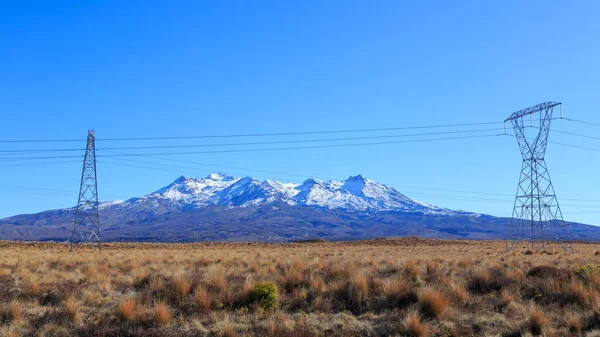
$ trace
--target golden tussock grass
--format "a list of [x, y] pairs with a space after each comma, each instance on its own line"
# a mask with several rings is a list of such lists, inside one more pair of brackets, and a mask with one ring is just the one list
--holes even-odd
[[39, 283], [35, 282], [30, 285], [30, 289], [29, 290], [32, 296], [37, 297], [41, 294], [41, 287]]
[[405, 335], [412, 337], [426, 337], [428, 330], [427, 324], [423, 322], [417, 312], [413, 312], [408, 314], [403, 323]]
[[509, 304], [513, 302], [514, 298], [511, 294], [505, 291], [504, 291], [501, 296], [501, 300], [503, 307], [507, 307]]
[[405, 270], [407, 274], [411, 279], [416, 280], [419, 276], [420, 273], [419, 268], [415, 260], [411, 259], [407, 261], [405, 266]]
[[217, 292], [220, 293], [224, 293], [227, 288], [227, 283], [223, 270], [219, 269], [216, 269], [212, 271], [208, 281], [210, 286]]
[[157, 325], [162, 326], [167, 326], [171, 320], [172, 316], [170, 308], [165, 304], [161, 303], [159, 303], [155, 305], [154, 310], [154, 320]]
[[71, 322], [75, 324], [80, 324], [81, 322], [81, 318], [80, 305], [78, 301], [73, 297], [69, 297], [64, 303], [64, 308], [67, 315]]
[[590, 293], [586, 290], [585, 286], [580, 282], [575, 280], [574, 279], [571, 283], [570, 287], [570, 291], [573, 295], [578, 301], [579, 303], [584, 304], [587, 302], [590, 297]]
[[135, 300], [132, 298], [123, 298], [119, 303], [117, 309], [118, 316], [123, 320], [126, 321], [130, 321], [133, 319], [136, 306]]
[[431, 318], [439, 318], [444, 314], [448, 307], [448, 301], [445, 295], [441, 292], [437, 290], [430, 288], [424, 288], [419, 295], [419, 302], [421, 310], [424, 316]]
[[222, 336], [225, 337], [237, 337], [239, 336], [237, 332], [233, 328], [229, 319], [226, 319], [223, 325], [222, 332]]
[[469, 297], [469, 295], [464, 285], [456, 283], [452, 283], [451, 286], [452, 291], [454, 296], [457, 300], [459, 303], [463, 303], [467, 301]]
[[548, 324], [549, 320], [548, 319], [540, 308], [534, 305], [529, 311], [529, 316], [528, 320], [530, 329], [533, 334], [537, 335], [541, 334], [544, 328]]
[[182, 298], [189, 294], [191, 287], [190, 283], [185, 279], [183, 278], [177, 278], [175, 281], [175, 289], [179, 297]]
[[[353, 242], [285, 243], [278, 244], [244, 243], [146, 244], [108, 243], [101, 254], [87, 252], [68, 255], [63, 244], [0, 242], [0, 334], [28, 336], [191, 336], [321, 336], [327, 334], [337, 337], [364, 336], [513, 336], [518, 332], [551, 336], [590, 335], [600, 328], [600, 273], [593, 272], [600, 261], [591, 251], [598, 248], [593, 244], [575, 243], [576, 254], [567, 254], [552, 247], [553, 254], [526, 254], [522, 251], [504, 252], [505, 243], [490, 241], [451, 241], [406, 238]], [[258, 284], [270, 284], [268, 288], [256, 289]]]
[[1, 309], [0, 314], [0, 321], [3, 321], [13, 323], [19, 322], [23, 317], [23, 311], [22, 306], [18, 301], [13, 301], [5, 307]]
[[194, 294], [194, 299], [196, 304], [200, 310], [206, 311], [210, 309], [211, 303], [212, 302], [211, 297], [209, 293], [204, 287], [200, 286], [195, 289]]
[[351, 276], [350, 275], [350, 280], [348, 288], [349, 295], [354, 303], [359, 304], [368, 296], [369, 292], [369, 285], [368, 276], [361, 270], [355, 270]]
[[580, 316], [576, 314], [570, 313], [567, 316], [567, 325], [568, 329], [571, 334], [578, 335], [581, 333], [582, 327], [582, 321]]

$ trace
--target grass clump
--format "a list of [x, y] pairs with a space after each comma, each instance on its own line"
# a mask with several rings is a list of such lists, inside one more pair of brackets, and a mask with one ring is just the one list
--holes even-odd
[[0, 323], [7, 322], [17, 322], [21, 320], [23, 316], [22, 308], [21, 304], [15, 301], [13, 301], [7, 305], [6, 306], [0, 313]]
[[501, 291], [503, 288], [509, 281], [504, 272], [497, 268], [478, 268], [472, 272], [469, 280], [467, 284], [467, 287], [470, 292], [477, 294], [485, 294], [493, 292]]
[[581, 334], [582, 327], [582, 323], [581, 319], [578, 315], [571, 313], [567, 315], [567, 326], [570, 333], [574, 335], [578, 335]]
[[166, 304], [160, 303], [154, 307], [154, 320], [157, 325], [162, 326], [166, 326], [168, 325], [170, 321], [172, 316], [171, 312], [169, 308]]
[[350, 282], [348, 286], [348, 292], [349, 298], [354, 305], [359, 306], [369, 296], [369, 288], [368, 277], [361, 271], [356, 271], [350, 278]]
[[390, 282], [384, 286], [383, 291], [387, 301], [388, 306], [392, 308], [404, 308], [409, 306], [414, 303], [418, 302], [418, 295], [412, 285], [404, 281], [399, 280], [395, 280]]
[[76, 324], [80, 324], [81, 322], [80, 304], [73, 297], [69, 297], [65, 302], [64, 305], [65, 312], [66, 312], [68, 317], [72, 323]]
[[176, 279], [175, 282], [175, 288], [176, 292], [180, 299], [181, 298], [182, 298], [189, 294], [191, 287], [190, 283], [185, 279]]
[[438, 318], [442, 316], [448, 307], [448, 301], [443, 293], [437, 290], [431, 288], [427, 288], [422, 291], [419, 297], [419, 302], [421, 311], [425, 317], [432, 318]]
[[199, 309], [205, 311], [209, 310], [212, 300], [210, 295], [206, 288], [202, 287], [197, 287], [194, 292], [193, 297], [194, 295], [194, 300]]
[[528, 322], [531, 333], [535, 335], [540, 335], [543, 329], [548, 323], [548, 319], [541, 310], [540, 308], [534, 306], [530, 309]]
[[135, 302], [133, 298], [123, 298], [119, 303], [118, 307], [117, 308], [118, 316], [124, 321], [130, 321], [133, 319], [136, 305], [135, 306]]
[[417, 312], [412, 312], [404, 319], [403, 326], [404, 330], [404, 334], [411, 337], [423, 337], [427, 335], [428, 329], [427, 325], [421, 319], [421, 318]]

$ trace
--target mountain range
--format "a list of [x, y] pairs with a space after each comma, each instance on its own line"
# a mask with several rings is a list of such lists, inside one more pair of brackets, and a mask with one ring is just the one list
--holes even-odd
[[[504, 239], [510, 219], [438, 207], [408, 198], [393, 188], [358, 175], [343, 181], [325, 181], [309, 179], [300, 184], [284, 183], [273, 180], [260, 181], [250, 177], [238, 178], [219, 173], [202, 178], [179, 177], [172, 183], [149, 194], [131, 199], [103, 202], [99, 204], [103, 239], [110, 241], [154, 241], [177, 242], [204, 241], [287, 241], [311, 239], [343, 240], [410, 235], [425, 237], [455, 239]], [[69, 237], [75, 212], [75, 207], [32, 214], [17, 215], [0, 220], [0, 239], [65, 241]], [[573, 240], [600, 240], [600, 227], [574, 223], [570, 226]]]

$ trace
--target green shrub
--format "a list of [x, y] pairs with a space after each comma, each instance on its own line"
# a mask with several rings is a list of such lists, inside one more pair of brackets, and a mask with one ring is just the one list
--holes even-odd
[[579, 267], [574, 270], [575, 274], [576, 274], [581, 277], [585, 277], [591, 274], [596, 273], [600, 273], [600, 265], [598, 264], [588, 264]]
[[241, 312], [239, 313], [243, 316], [246, 316], [248, 313], [249, 309], [246, 307], [242, 307], [239, 312]]
[[276, 308], [279, 300], [278, 286], [271, 282], [258, 282], [255, 287], [251, 297], [253, 303], [258, 303], [263, 308], [268, 310], [272, 310]]

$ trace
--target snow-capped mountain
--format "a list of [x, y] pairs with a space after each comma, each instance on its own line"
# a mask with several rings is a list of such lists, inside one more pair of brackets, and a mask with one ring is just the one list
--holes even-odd
[[[101, 236], [106, 241], [156, 241], [179, 242], [202, 241], [290, 241], [311, 239], [346, 240], [411, 235], [424, 237], [454, 239], [505, 239], [511, 219], [436, 207], [408, 198], [393, 188], [358, 175], [343, 181], [325, 181], [309, 179], [301, 183], [286, 183], [270, 180], [260, 181], [250, 177], [237, 178], [223, 174], [212, 174], [204, 178], [180, 177], [170, 184], [152, 193], [124, 201], [102, 202], [100, 208]], [[0, 220], [0, 240], [45, 240], [64, 241], [70, 239], [75, 211], [74, 207], [46, 211], [34, 214], [21, 214]], [[600, 227], [572, 223], [572, 238], [579, 240], [600, 240]]]
[[433, 206], [409, 198], [390, 187], [365, 178], [359, 174], [344, 181], [323, 181], [315, 179], [309, 179], [300, 184], [282, 182], [270, 180], [260, 181], [250, 177], [238, 178], [219, 173], [210, 175], [204, 178], [193, 178], [181, 176], [172, 183], [152, 193], [139, 198], [134, 198], [118, 203], [112, 202], [101, 207], [105, 208], [152, 209], [159, 213], [170, 210], [183, 210], [200, 208], [211, 205], [239, 207], [266, 205], [277, 202], [281, 202], [293, 206], [305, 206], [352, 211], [396, 211], [419, 212], [430, 214], [450, 214], [454, 211]]

